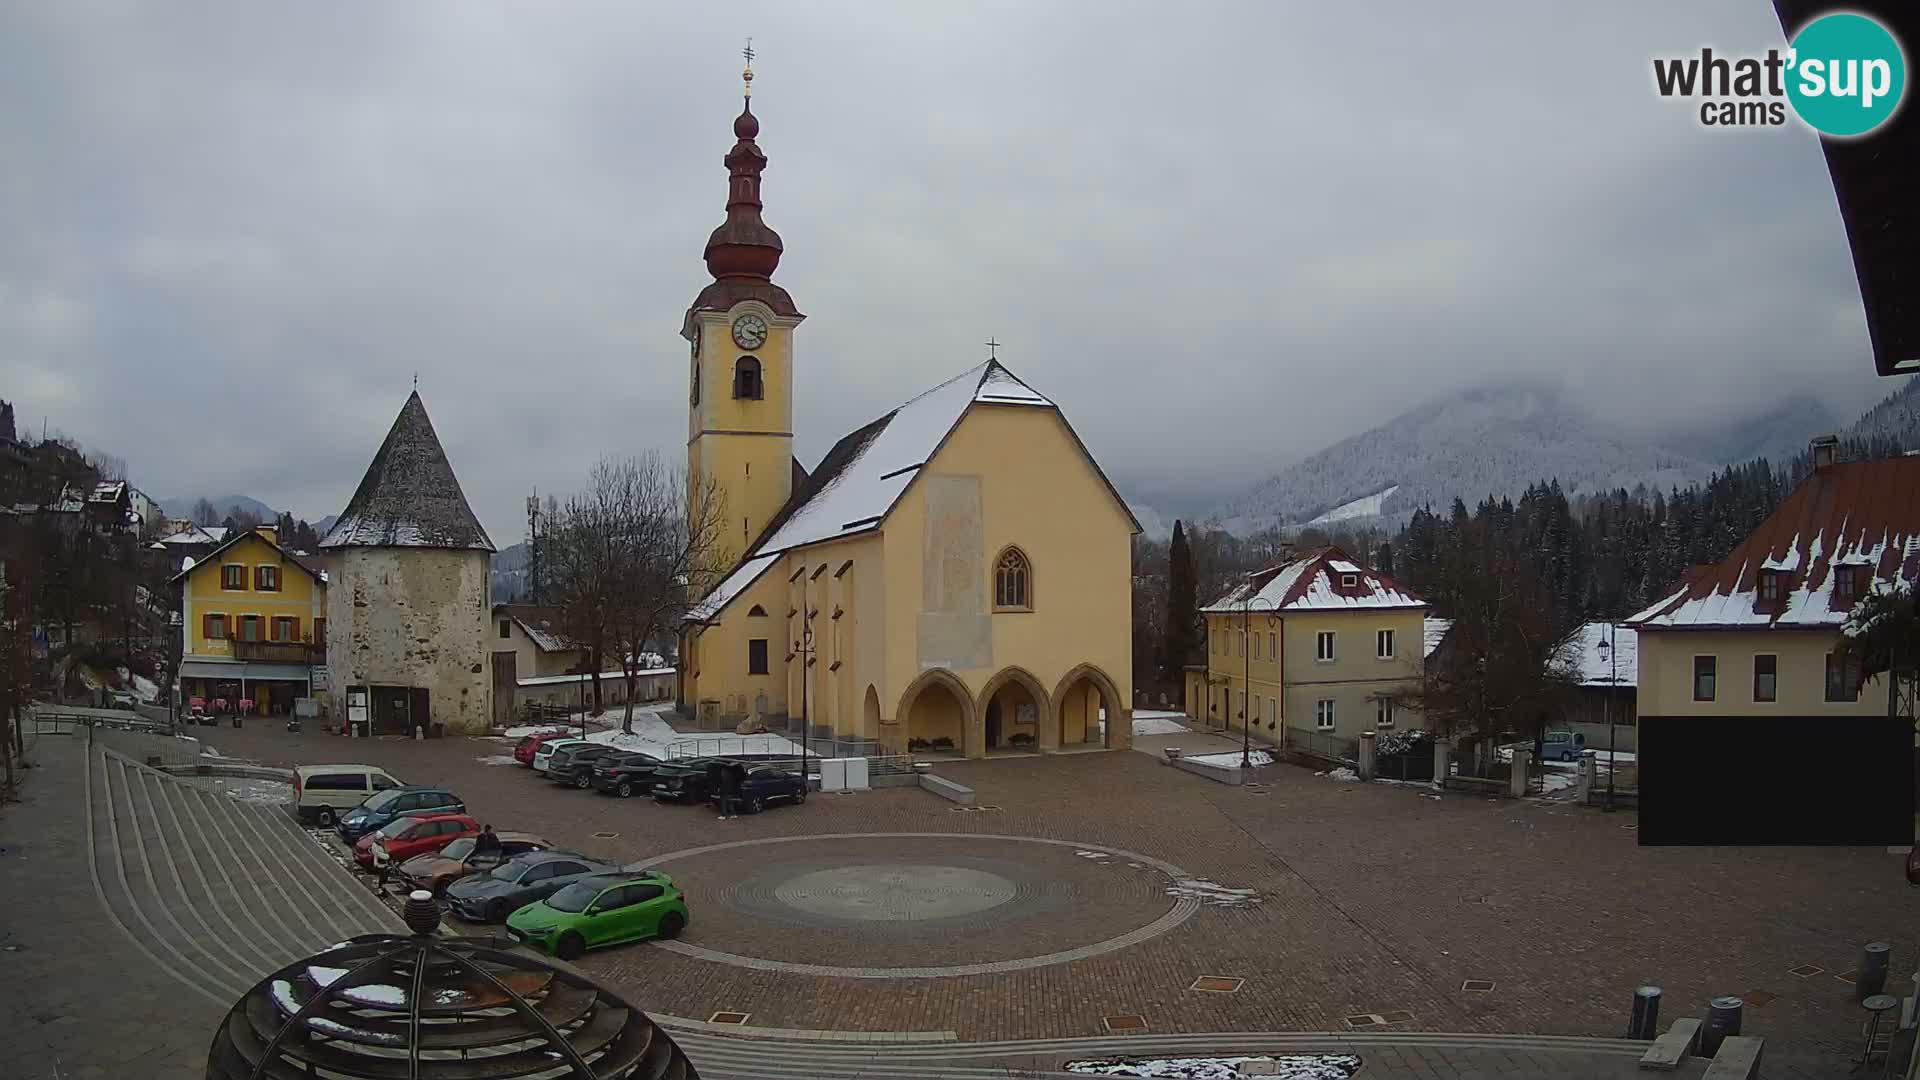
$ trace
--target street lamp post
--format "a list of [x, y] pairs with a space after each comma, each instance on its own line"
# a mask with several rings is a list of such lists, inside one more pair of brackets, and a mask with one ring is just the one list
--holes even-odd
[[811, 611], [807, 594], [807, 582], [803, 578], [801, 611], [802, 631], [800, 639], [793, 644], [793, 653], [802, 666], [801, 710], [802, 716], [802, 756], [800, 766], [803, 786], [809, 783], [808, 767], [810, 755], [810, 719], [808, 695], [808, 671], [815, 651], [814, 638], [811, 626]]
[[1610, 664], [1610, 675], [1606, 694], [1603, 700], [1603, 710], [1609, 730], [1609, 764], [1606, 801], [1603, 810], [1611, 813], [1614, 809], [1614, 786], [1616, 735], [1616, 726], [1612, 706], [1614, 696], [1617, 692], [1617, 628], [1617, 624], [1610, 622], [1607, 626], [1607, 636], [1602, 639], [1599, 646], [1608, 657]]

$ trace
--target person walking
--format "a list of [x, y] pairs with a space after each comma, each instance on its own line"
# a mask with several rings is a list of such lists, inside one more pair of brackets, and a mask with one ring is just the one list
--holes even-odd
[[738, 763], [726, 762], [719, 768], [720, 818], [724, 820], [734, 816], [735, 807], [740, 791], [743, 769]]

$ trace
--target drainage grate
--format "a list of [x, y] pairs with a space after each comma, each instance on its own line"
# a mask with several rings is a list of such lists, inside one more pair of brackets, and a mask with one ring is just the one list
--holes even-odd
[[1190, 990], [1215, 993], [1236, 993], [1246, 982], [1245, 978], [1216, 976], [1200, 976], [1189, 986]]
[[733, 1011], [716, 1011], [710, 1017], [708, 1023], [734, 1025], [743, 1025], [751, 1017], [748, 1013]]
[[1102, 1023], [1108, 1032], [1117, 1033], [1146, 1031], [1148, 1027], [1146, 1019], [1143, 1015], [1135, 1014], [1124, 1014], [1104, 1017]]
[[1837, 980], [1850, 985], [1854, 983], [1858, 973], [1857, 970], [1851, 970], [1841, 973], [1835, 973], [1833, 977]]
[[592, 834], [594, 838], [601, 839], [610, 839], [617, 838], [620, 834], [614, 831], [599, 831]]
[[1805, 979], [1824, 972], [1826, 970], [1816, 965], [1806, 964], [1789, 969], [1790, 974]]
[[1468, 992], [1492, 992], [1496, 986], [1495, 981], [1483, 979], [1467, 979], [1462, 982], [1461, 990]]
[[1382, 1014], [1378, 1014], [1381, 1022], [1388, 1024], [1410, 1022], [1414, 1019], [1414, 1015], [1408, 1010], [1395, 1010]]
[[1357, 1014], [1344, 1017], [1344, 1022], [1348, 1027], [1357, 1029], [1384, 1026], [1385, 1022], [1383, 1018], [1375, 1014]]
[[1776, 1000], [1779, 995], [1765, 991], [1749, 991], [1741, 997], [1745, 1004], [1755, 1007], [1762, 1007]]

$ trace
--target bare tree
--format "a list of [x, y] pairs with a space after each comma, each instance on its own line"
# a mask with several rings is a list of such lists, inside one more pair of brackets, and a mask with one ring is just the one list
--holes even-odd
[[545, 543], [550, 592], [561, 612], [562, 631], [586, 648], [593, 669], [594, 713], [604, 712], [599, 670], [609, 649], [620, 657], [627, 690], [623, 730], [630, 733], [638, 676], [649, 648], [670, 634], [687, 608], [688, 582], [706, 579], [724, 568], [729, 554], [722, 549], [723, 495], [711, 477], [690, 478], [656, 454], [640, 458], [602, 459], [590, 472], [587, 488], [568, 499], [550, 519]]
[[129, 477], [127, 462], [120, 456], [95, 450], [89, 457], [99, 476], [100, 481], [109, 483], [126, 481]]
[[221, 516], [217, 508], [204, 496], [195, 501], [190, 512], [190, 517], [194, 524], [204, 527], [211, 527], [220, 523]]

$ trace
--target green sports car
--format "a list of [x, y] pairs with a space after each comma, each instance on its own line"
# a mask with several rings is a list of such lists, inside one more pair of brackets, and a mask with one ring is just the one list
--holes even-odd
[[648, 937], [674, 938], [685, 928], [690, 916], [682, 894], [665, 874], [603, 874], [580, 879], [543, 900], [517, 909], [507, 920], [507, 932], [516, 940], [571, 961], [586, 950]]

